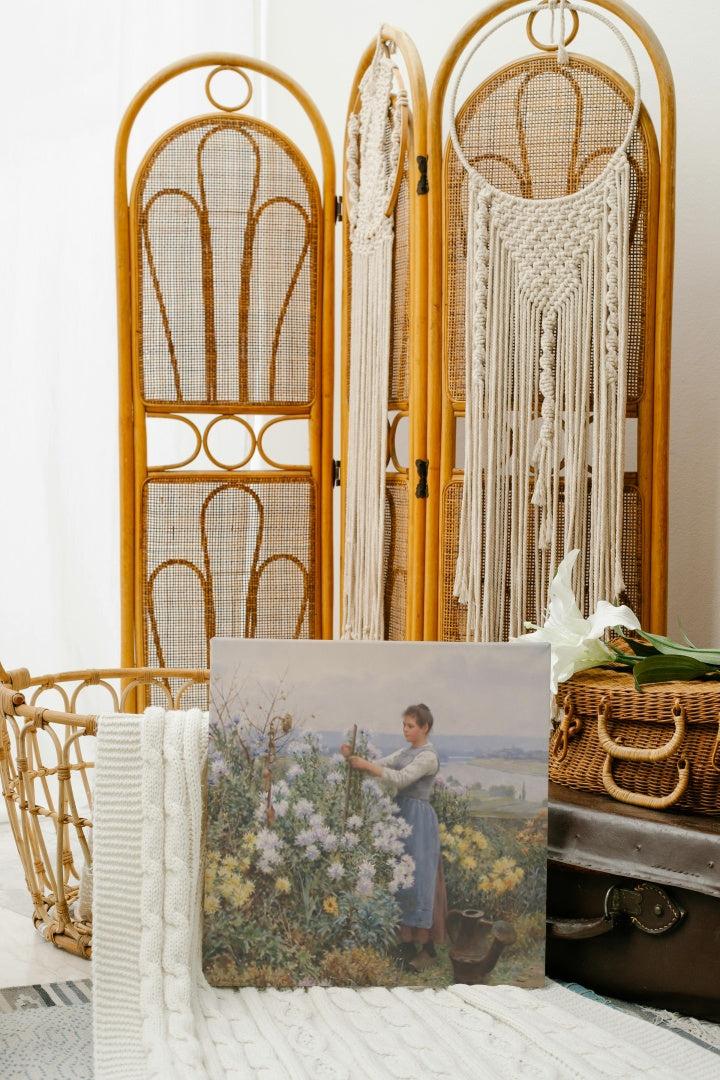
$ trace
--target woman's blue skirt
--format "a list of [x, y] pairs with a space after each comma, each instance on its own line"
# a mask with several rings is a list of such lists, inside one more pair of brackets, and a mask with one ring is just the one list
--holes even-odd
[[401, 924], [414, 927], [429, 929], [433, 923], [434, 898], [440, 853], [439, 829], [436, 813], [427, 800], [399, 795], [396, 799], [402, 816], [412, 826], [412, 833], [405, 839], [406, 851], [415, 861], [414, 885], [397, 891], [397, 899], [401, 908]]

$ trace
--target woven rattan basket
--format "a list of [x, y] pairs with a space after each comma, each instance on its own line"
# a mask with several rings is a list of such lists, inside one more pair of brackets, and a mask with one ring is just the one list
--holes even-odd
[[562, 785], [592, 791], [606, 792], [616, 799], [629, 804], [658, 809], [673, 808], [705, 814], [720, 814], [720, 684], [711, 681], [671, 682], [647, 685], [639, 692], [630, 673], [596, 667], [577, 674], [560, 687], [557, 699], [562, 714], [550, 741], [549, 778]]
[[[89, 959], [92, 942], [91, 883], [92, 847], [92, 771], [97, 715], [137, 711], [151, 691], [169, 708], [178, 708], [207, 691], [208, 670], [170, 669], [122, 669], [87, 670], [32, 677], [25, 668], [6, 672], [0, 665], [0, 779], [9, 821], [22, 863], [26, 885], [31, 899], [34, 924], [47, 939], [60, 948]], [[79, 712], [83, 702], [92, 700], [93, 714]]]

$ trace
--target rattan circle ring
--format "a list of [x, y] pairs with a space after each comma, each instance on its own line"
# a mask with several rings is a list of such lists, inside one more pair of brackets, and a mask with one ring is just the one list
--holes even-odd
[[[542, 44], [535, 36], [533, 30], [534, 21], [536, 17], [540, 12], [537, 9], [528, 15], [527, 26], [527, 34], [529, 39], [533, 46], [542, 51], [549, 52], [555, 51], [558, 47], [558, 43]], [[577, 11], [572, 8], [567, 9], [571, 16], [572, 26], [569, 34], [564, 43], [565, 48], [573, 41], [577, 34], [579, 29], [579, 16]]]
[[[230, 113], [238, 111], [246, 106], [251, 99], [253, 92], [252, 84], [247, 74], [241, 69], [232, 65], [220, 65], [212, 70], [207, 77], [205, 84], [205, 91], [208, 98], [213, 106], [222, 111]], [[247, 94], [240, 104], [229, 106], [220, 104], [213, 96], [210, 89], [210, 85], [213, 78], [222, 71], [232, 71], [239, 75], [245, 82], [247, 86]]]

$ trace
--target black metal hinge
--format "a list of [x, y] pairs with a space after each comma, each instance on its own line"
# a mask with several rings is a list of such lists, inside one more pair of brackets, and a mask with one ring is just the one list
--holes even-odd
[[428, 498], [429, 492], [427, 479], [428, 477], [429, 461], [420, 459], [416, 459], [416, 467], [418, 478], [418, 482], [415, 491], [416, 498]]
[[333, 466], [332, 475], [332, 484], [333, 488], [340, 486], [340, 468], [341, 464], [340, 460], [333, 459], [332, 466]]
[[342, 221], [342, 196], [336, 196], [335, 201], [335, 222], [337, 223]]
[[427, 175], [427, 157], [423, 156], [417, 156], [417, 163], [420, 175], [417, 186], [417, 195], [424, 195], [429, 193], [429, 187]]

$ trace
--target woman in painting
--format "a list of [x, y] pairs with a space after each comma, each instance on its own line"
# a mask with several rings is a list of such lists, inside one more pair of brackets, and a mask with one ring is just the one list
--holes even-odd
[[402, 715], [403, 735], [409, 745], [385, 757], [371, 761], [351, 753], [350, 747], [346, 743], [340, 748], [352, 768], [365, 771], [377, 777], [393, 791], [401, 814], [412, 828], [405, 842], [407, 852], [415, 862], [414, 882], [410, 887], [399, 890], [397, 898], [401, 908], [401, 920], [398, 932], [401, 958], [404, 964], [415, 970], [422, 970], [435, 960], [435, 941], [443, 940], [446, 902], [440, 850], [438, 820], [429, 800], [435, 777], [439, 768], [439, 757], [429, 738], [433, 723], [432, 713], [426, 704], [409, 705]]

